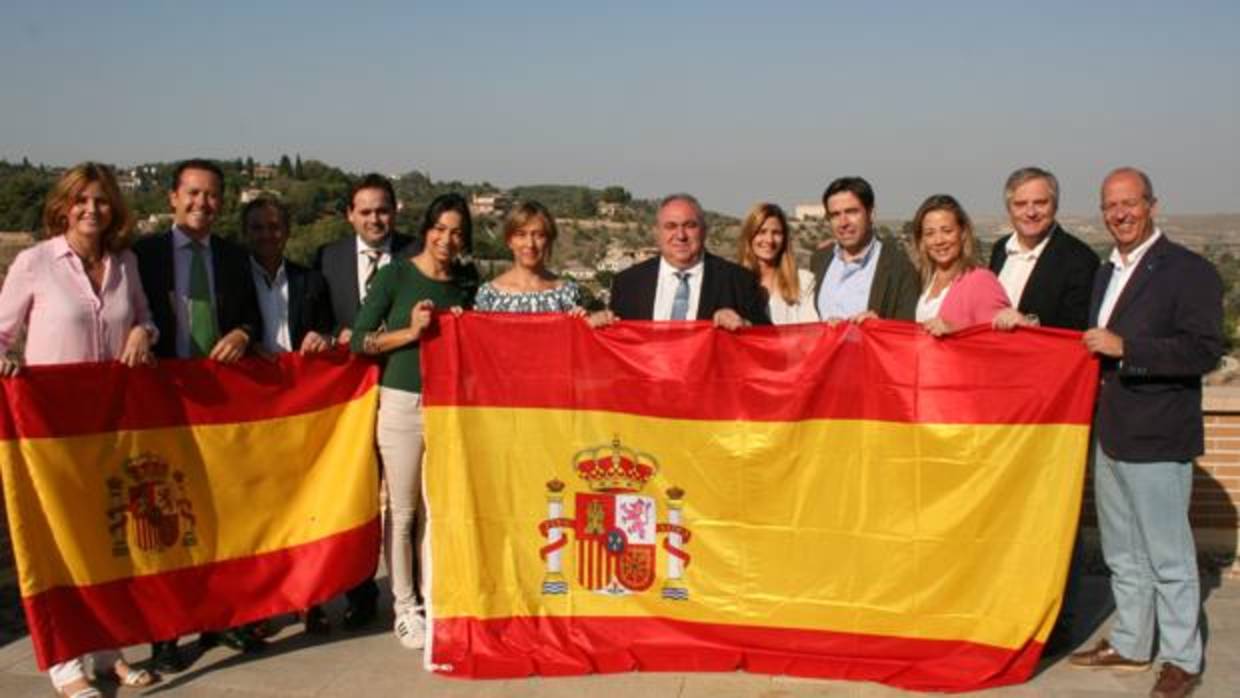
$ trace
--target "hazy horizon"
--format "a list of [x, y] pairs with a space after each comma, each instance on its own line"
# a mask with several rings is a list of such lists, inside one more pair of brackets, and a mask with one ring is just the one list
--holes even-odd
[[64, 165], [91, 158], [126, 165], [196, 156], [269, 160], [296, 153], [353, 171], [424, 172], [437, 180], [488, 181], [500, 187], [546, 183], [624, 186], [643, 199], [681, 190], [696, 193], [707, 207], [735, 215], [764, 198], [787, 206], [815, 202], [832, 177], [859, 173], [875, 184], [880, 218], [906, 218], [926, 194], [954, 193], [975, 216], [1000, 215], [1002, 180], [1017, 165], [1042, 164], [1061, 177], [1065, 215], [1095, 216], [1098, 182], [1115, 165], [1135, 165], [1149, 171], [1166, 215], [1240, 212], [1240, 79], [1240, 3], [1203, 1], [1186, 8], [1159, 3], [1069, 3], [1056, 0], [1018, 8], [977, 1], [919, 6], [786, 2], [759, 9], [745, 3], [637, 3], [603, 8], [539, 1], [513, 5], [465, 2], [451, 7], [312, 2], [193, 6], [145, 1], [117, 5], [8, 3], [0, 13], [1, 158]]

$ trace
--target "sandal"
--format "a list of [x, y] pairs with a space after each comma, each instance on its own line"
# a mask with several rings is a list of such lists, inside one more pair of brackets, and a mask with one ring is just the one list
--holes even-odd
[[[155, 678], [150, 672], [145, 669], [137, 669], [129, 665], [122, 660], [115, 665], [109, 675], [116, 680], [119, 685], [132, 688], [144, 688], [150, 686], [155, 682]], [[121, 665], [125, 667], [124, 674], [120, 670]]]
[[[58, 694], [64, 698], [103, 698], [102, 694], [99, 690], [84, 679], [84, 677], [71, 682], [65, 686], [56, 689]], [[76, 684], [77, 688], [73, 688]]]

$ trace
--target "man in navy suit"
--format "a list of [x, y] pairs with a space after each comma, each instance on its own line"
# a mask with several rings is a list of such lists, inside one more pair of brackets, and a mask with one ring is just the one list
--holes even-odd
[[387, 177], [373, 173], [363, 177], [351, 187], [346, 204], [346, 216], [356, 235], [322, 245], [316, 252], [314, 267], [327, 279], [331, 309], [340, 341], [347, 342], [356, 314], [377, 271], [397, 256], [415, 254], [417, 249], [405, 249], [413, 243], [413, 238], [395, 232], [396, 196], [392, 183]]
[[[171, 230], [141, 239], [134, 246], [144, 290], [160, 336], [155, 348], [155, 355], [166, 358], [205, 357], [228, 364], [239, 360], [262, 335], [263, 325], [245, 250], [210, 233], [220, 208], [224, 177], [216, 163], [194, 158], [178, 164], [174, 171], [169, 199], [175, 220]], [[261, 649], [264, 643], [242, 627], [219, 633], [203, 633], [199, 640], [205, 647], [220, 641], [237, 650], [252, 652]], [[153, 668], [169, 674], [185, 669], [175, 638], [151, 644]]]
[[608, 311], [597, 314], [592, 324], [605, 324], [616, 318], [647, 320], [708, 320], [728, 331], [755, 324], [770, 324], [766, 304], [754, 274], [741, 266], [706, 252], [704, 244], [707, 226], [701, 206], [692, 195], [680, 193], [664, 197], [659, 206], [653, 235], [661, 255], [623, 270], [613, 280]]
[[1204, 452], [1200, 376], [1214, 369], [1223, 352], [1221, 279], [1207, 260], [1168, 239], [1154, 224], [1157, 204], [1150, 179], [1138, 169], [1120, 168], [1107, 175], [1101, 190], [1102, 215], [1116, 246], [1096, 277], [1089, 316], [1093, 327], [1084, 334], [1085, 345], [1103, 360], [1095, 421], [1095, 498], [1104, 557], [1110, 570], [1116, 614], [1109, 636], [1092, 649], [1071, 656], [1075, 666], [1133, 671], [1147, 669], [1153, 656], [1163, 663], [1151, 695], [1161, 698], [1187, 696], [1199, 682], [1202, 665], [1201, 606], [1195, 547], [1187, 516], [1192, 484], [1192, 459]]

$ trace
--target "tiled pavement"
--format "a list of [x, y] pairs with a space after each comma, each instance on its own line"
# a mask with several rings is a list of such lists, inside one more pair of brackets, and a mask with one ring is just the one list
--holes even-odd
[[[453, 698], [588, 698], [618, 696], [626, 698], [727, 698], [740, 697], [769, 698], [902, 696], [910, 693], [875, 684], [809, 680], [738, 673], [720, 674], [625, 674], [571, 678], [474, 681], [440, 678], [422, 670], [420, 654], [402, 650], [386, 625], [377, 622], [368, 634], [348, 634], [338, 630], [324, 640], [308, 639], [295, 624], [284, 629], [263, 655], [247, 659], [219, 647], [198, 658], [192, 668], [144, 691], [141, 695], [231, 698], [417, 696]], [[1204, 683], [1194, 696], [1219, 698], [1240, 696], [1240, 580], [1232, 579], [1220, 585], [1217, 580], [1206, 581], [1208, 630], [1207, 665]], [[1063, 660], [1046, 663], [1027, 684], [980, 692], [978, 696], [1098, 698], [1147, 695], [1155, 674], [1116, 675], [1106, 672], [1074, 670]], [[28, 638], [22, 638], [0, 648], [0, 696], [7, 698], [44, 697], [54, 695], [47, 678], [36, 671]], [[1109, 595], [1104, 577], [1087, 577], [1086, 603], [1100, 608]], [[1082, 644], [1104, 630], [1105, 619], [1097, 619], [1080, 629]], [[136, 648], [126, 653], [134, 660], [146, 657], [146, 648]], [[136, 696], [138, 691], [122, 689], [118, 695]], [[341, 609], [332, 606], [334, 619]]]

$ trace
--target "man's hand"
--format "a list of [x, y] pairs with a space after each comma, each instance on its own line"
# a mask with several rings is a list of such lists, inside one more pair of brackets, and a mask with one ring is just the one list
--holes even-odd
[[348, 345], [350, 342], [352, 334], [351, 328], [345, 327], [339, 331], [335, 341], [339, 344]]
[[1124, 355], [1124, 345], [1123, 338], [1107, 329], [1101, 328], [1093, 328], [1085, 332], [1083, 336], [1083, 342], [1089, 351], [1112, 358], [1121, 359]]
[[594, 329], [605, 327], [617, 321], [618, 317], [611, 311], [605, 309], [585, 315], [584, 309], [582, 312], [588, 325]]
[[872, 310], [866, 310], [851, 316], [848, 320], [850, 323], [859, 325], [864, 323], [865, 321], [879, 318], [878, 314]]
[[322, 352], [332, 348], [333, 342], [330, 337], [326, 337], [314, 331], [308, 331], [304, 337], [299, 350], [300, 354], [305, 355]]
[[208, 358], [226, 364], [234, 363], [244, 356], [249, 340], [248, 336], [242, 329], [234, 329], [219, 339], [211, 351]]
[[747, 321], [742, 318], [737, 312], [729, 308], [720, 308], [713, 314], [713, 322], [714, 326], [729, 331], [735, 331], [748, 325]]

